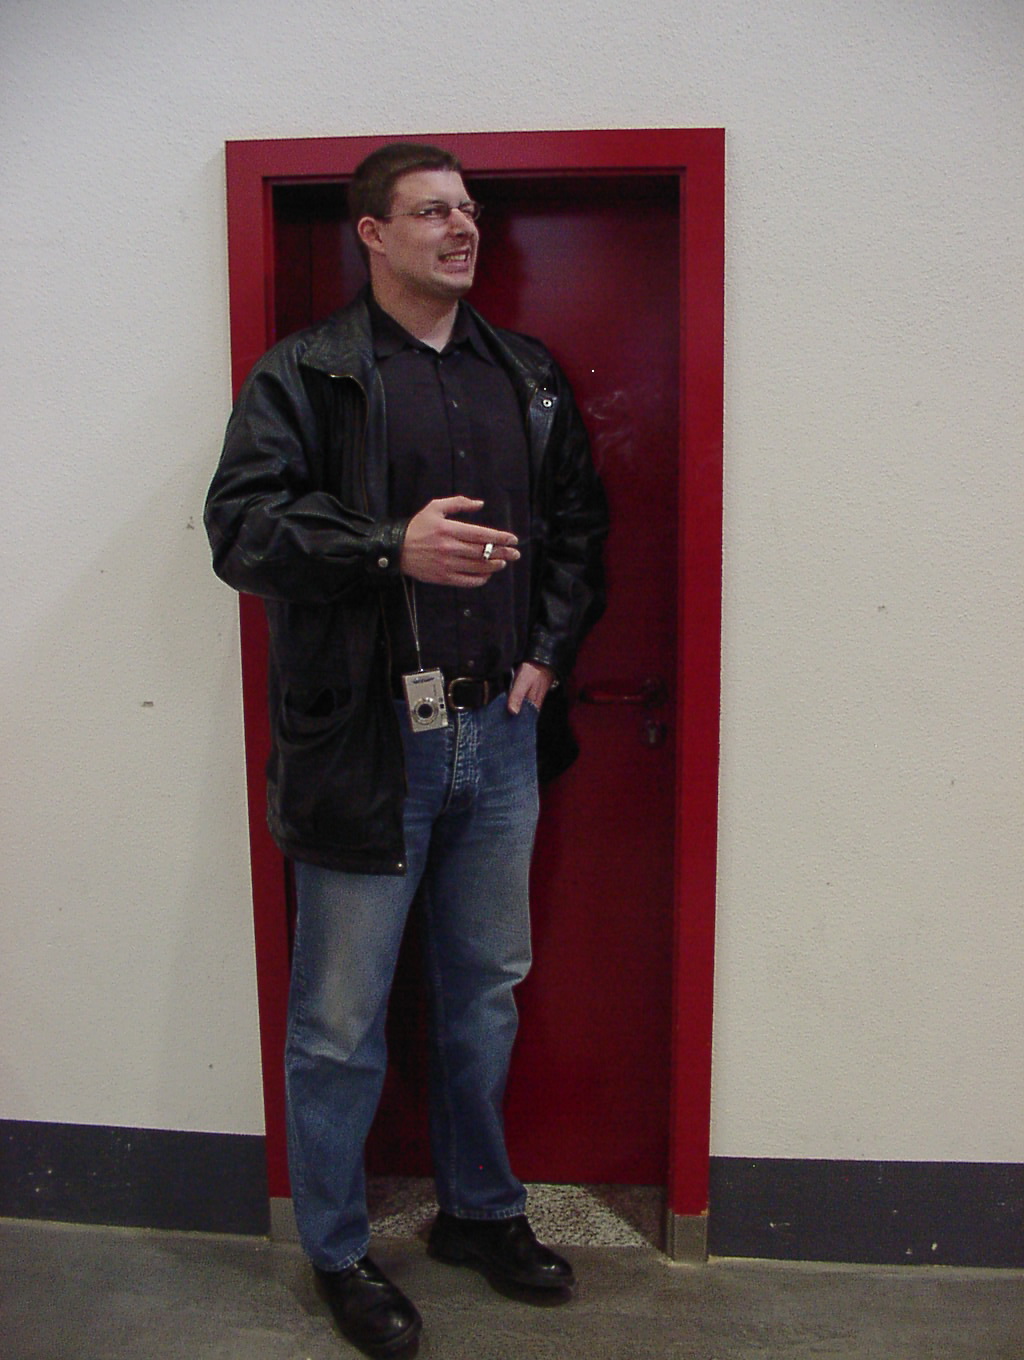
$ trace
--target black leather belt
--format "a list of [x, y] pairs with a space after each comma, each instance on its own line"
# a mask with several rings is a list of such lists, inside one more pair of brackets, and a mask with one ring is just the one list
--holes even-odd
[[[500, 694], [508, 692], [510, 687], [511, 673], [484, 678], [467, 676], [454, 676], [444, 675], [446, 704], [453, 711], [465, 711], [478, 709], [484, 707]], [[403, 699], [405, 691], [399, 678], [392, 686], [394, 697]]]
[[509, 687], [509, 678], [504, 676], [485, 678], [458, 676], [450, 678], [446, 677], [446, 702], [453, 711], [461, 711], [482, 708], [498, 695], [507, 691]]

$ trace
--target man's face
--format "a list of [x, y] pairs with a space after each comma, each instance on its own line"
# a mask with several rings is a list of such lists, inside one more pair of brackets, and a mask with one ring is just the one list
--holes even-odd
[[390, 284], [415, 297], [454, 302], [468, 291], [473, 281], [480, 233], [474, 222], [460, 211], [452, 212], [446, 221], [435, 221], [413, 215], [438, 203], [454, 208], [470, 199], [460, 175], [449, 170], [423, 170], [408, 173], [398, 180], [393, 191], [389, 221], [376, 223], [375, 241], [369, 244], [376, 268], [386, 275]]

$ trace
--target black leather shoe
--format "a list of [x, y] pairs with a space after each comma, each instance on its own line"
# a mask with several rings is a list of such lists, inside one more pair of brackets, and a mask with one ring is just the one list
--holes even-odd
[[440, 1212], [433, 1225], [428, 1241], [428, 1252], [435, 1258], [450, 1264], [466, 1264], [480, 1269], [493, 1285], [535, 1290], [559, 1291], [566, 1296], [575, 1286], [575, 1278], [570, 1263], [538, 1242], [525, 1215], [493, 1220], [462, 1219]]
[[367, 1255], [341, 1272], [328, 1272], [314, 1267], [319, 1287], [343, 1336], [364, 1353], [375, 1358], [410, 1357], [415, 1354], [422, 1327], [420, 1315], [412, 1303], [376, 1266]]

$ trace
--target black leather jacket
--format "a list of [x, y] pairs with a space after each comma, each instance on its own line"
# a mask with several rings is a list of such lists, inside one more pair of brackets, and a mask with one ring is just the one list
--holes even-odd
[[[208, 495], [205, 518], [216, 573], [232, 587], [265, 599], [270, 634], [269, 693], [272, 745], [268, 768], [268, 819], [272, 835], [284, 854], [351, 872], [404, 873], [402, 806], [405, 786], [401, 738], [390, 690], [389, 648], [382, 605], [383, 592], [400, 588], [399, 556], [408, 520], [388, 517], [384, 393], [373, 354], [368, 310], [361, 296], [324, 322], [281, 341], [260, 360], [247, 378], [229, 422], [222, 456]], [[489, 326], [477, 315], [482, 334], [512, 379], [524, 413], [531, 463], [532, 524], [530, 625], [525, 657], [569, 675], [580, 640], [604, 609], [601, 546], [607, 531], [606, 505], [580, 417], [565, 378], [539, 342]], [[539, 745], [542, 775], [548, 751], [564, 768], [568, 733], [562, 687], [545, 701]]]

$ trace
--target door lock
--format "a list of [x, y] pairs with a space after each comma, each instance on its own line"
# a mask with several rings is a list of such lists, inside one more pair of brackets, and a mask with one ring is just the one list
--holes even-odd
[[665, 744], [668, 731], [667, 724], [648, 716], [642, 723], [640, 729], [641, 743], [648, 747], [655, 748]]
[[643, 708], [647, 713], [640, 724], [638, 733], [641, 744], [649, 748], [656, 748], [664, 745], [667, 739], [668, 725], [652, 716], [651, 711], [663, 707], [668, 700], [668, 688], [664, 680], [656, 677], [645, 678], [638, 686], [634, 683], [585, 684], [579, 689], [578, 698], [581, 703], [596, 706], [631, 706]]

